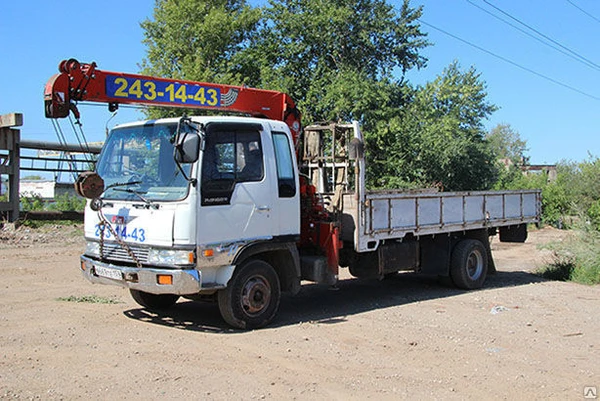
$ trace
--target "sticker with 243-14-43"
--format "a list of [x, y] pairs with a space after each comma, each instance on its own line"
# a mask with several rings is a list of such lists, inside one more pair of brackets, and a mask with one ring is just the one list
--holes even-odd
[[[120, 226], [116, 225], [118, 226], [114, 226], [114, 230], [121, 239], [126, 240], [132, 240], [136, 242], [145, 242], [146, 238], [146, 231], [144, 228], [132, 227], [127, 227], [126, 225]], [[104, 239], [112, 239], [114, 236], [109, 229], [105, 228], [104, 231]], [[100, 226], [96, 224], [95, 231], [95, 236], [100, 237], [102, 230]]]
[[194, 105], [208, 107], [221, 107], [221, 90], [217, 87], [206, 86], [194, 84], [166, 82], [158, 80], [152, 80], [130, 77], [108, 75], [106, 78], [106, 92], [109, 97], [120, 99], [130, 99], [137, 100], [149, 103], [166, 104]]

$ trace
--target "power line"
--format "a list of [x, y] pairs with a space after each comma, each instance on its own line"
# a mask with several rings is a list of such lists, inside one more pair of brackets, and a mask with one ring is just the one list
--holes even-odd
[[479, 50], [485, 53], [501, 60], [518, 68], [528, 72], [553, 83], [590, 98], [595, 100], [600, 101], [600, 97], [595, 96], [563, 83], [557, 80], [537, 72], [529, 68], [523, 66], [511, 60], [490, 51], [473, 43], [426, 22], [421, 19], [418, 19], [421, 23], [442, 33]]
[[599, 69], [600, 69], [600, 65], [597, 64], [583, 56], [565, 46], [534, 28], [523, 22], [517, 18], [508, 13], [491, 3], [487, 0], [482, 0], [482, 1], [513, 20], [529, 29], [537, 34], [553, 43], [562, 48], [568, 52]]
[[583, 9], [574, 3], [570, 0], [566, 0], [567, 2], [587, 16], [599, 23], [600, 23], [600, 19], [596, 18], [596, 17]]
[[589, 63], [554, 45], [541, 39], [540, 37], [536, 36], [524, 29], [506, 20], [486, 9], [475, 3], [471, 0], [466, 0], [468, 3], [484, 12], [517, 30], [541, 43], [561, 53], [566, 56], [571, 58], [595, 70], [600, 71], [600, 67], [595, 66], [593, 63]]

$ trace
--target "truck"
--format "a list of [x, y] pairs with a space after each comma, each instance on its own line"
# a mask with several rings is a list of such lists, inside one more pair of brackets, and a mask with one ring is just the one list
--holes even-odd
[[140, 306], [158, 312], [174, 306], [181, 297], [199, 301], [215, 301], [225, 322], [237, 329], [256, 329], [270, 324], [277, 315], [282, 292], [298, 294], [304, 281], [336, 286], [341, 269], [348, 268], [351, 275], [361, 278], [382, 278], [398, 272], [412, 272], [439, 277], [465, 290], [482, 288], [487, 276], [495, 272], [489, 241], [490, 235], [499, 234], [500, 241], [525, 242], [528, 224], [540, 222], [541, 195], [539, 190], [442, 192], [434, 190], [367, 190], [365, 146], [359, 122], [313, 124], [301, 129], [301, 114], [288, 94], [266, 90], [98, 70], [96, 63], [81, 63], [71, 58], [60, 63], [59, 72], [45, 84], [45, 114], [49, 118], [79, 117], [78, 102], [105, 102], [111, 112], [126, 104], [209, 110], [209, 114], [133, 122], [116, 126], [109, 132], [93, 171], [82, 173], [75, 182], [76, 193], [87, 198], [84, 227], [86, 247], [80, 259], [81, 274], [90, 282], [125, 287]]

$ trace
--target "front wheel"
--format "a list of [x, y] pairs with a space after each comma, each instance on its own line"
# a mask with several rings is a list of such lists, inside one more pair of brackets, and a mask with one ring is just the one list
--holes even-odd
[[161, 310], [166, 309], [172, 306], [176, 303], [179, 298], [179, 295], [169, 294], [153, 294], [137, 290], [130, 289], [131, 296], [138, 304], [150, 310]]
[[276, 315], [279, 305], [281, 296], [279, 279], [273, 267], [264, 261], [260, 260], [249, 260], [239, 267], [225, 289], [218, 291], [218, 301], [219, 309], [224, 320], [233, 327], [243, 329], [253, 329], [263, 327], [269, 324]]
[[464, 239], [457, 244], [454, 248], [452, 255], [450, 273], [452, 280], [457, 287], [464, 289], [477, 289], [482, 287], [487, 275], [488, 267], [488, 261], [486, 249], [480, 241], [472, 239]]

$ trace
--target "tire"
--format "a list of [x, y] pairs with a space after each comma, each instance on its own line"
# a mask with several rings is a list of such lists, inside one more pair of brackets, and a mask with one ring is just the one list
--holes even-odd
[[264, 327], [272, 321], [278, 311], [281, 295], [279, 278], [273, 267], [264, 261], [254, 259], [246, 262], [239, 267], [225, 289], [218, 291], [218, 306], [224, 320], [233, 327], [241, 329], [254, 329]]
[[169, 294], [152, 294], [138, 290], [130, 289], [131, 296], [138, 304], [150, 310], [162, 310], [167, 309], [171, 307], [176, 303], [179, 298], [179, 295]]
[[488, 254], [484, 246], [480, 241], [472, 239], [464, 239], [455, 246], [452, 253], [450, 272], [451, 279], [457, 287], [468, 290], [481, 288], [486, 278], [488, 270]]

